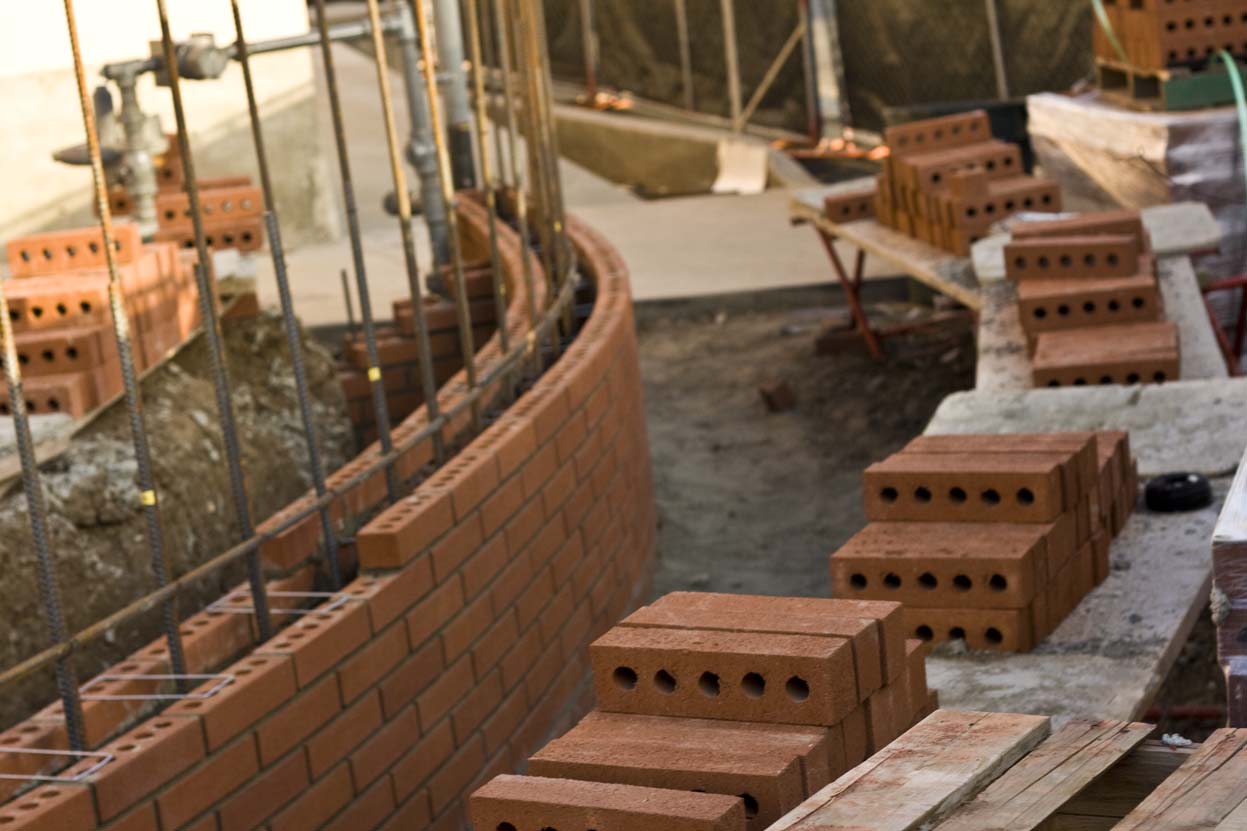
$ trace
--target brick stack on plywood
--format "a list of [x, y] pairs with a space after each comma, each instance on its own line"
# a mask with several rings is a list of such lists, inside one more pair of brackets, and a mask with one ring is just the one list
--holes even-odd
[[1137, 474], [1125, 432], [982, 436], [924, 436], [864, 473], [864, 497], [869, 525], [830, 557], [833, 596], [903, 602], [906, 636], [928, 641], [962, 641], [975, 650], [1028, 651], [1048, 635], [1109, 572], [1109, 543], [1121, 530], [1135, 502]]
[[884, 136], [890, 152], [873, 193], [873, 204], [866, 208], [867, 191], [827, 199], [825, 209], [831, 222], [844, 222], [872, 215], [880, 222], [903, 233], [960, 256], [968, 256], [971, 244], [988, 235], [992, 225], [1020, 211], [1059, 212], [1062, 202], [1059, 186], [1050, 180], [1025, 174], [1019, 147], [992, 138], [988, 116], [983, 110], [889, 127]]
[[901, 608], [897, 603], [676, 593], [636, 612], [589, 647], [598, 709], [529, 759], [529, 774], [544, 779], [502, 780], [485, 787], [473, 801], [473, 819], [478, 830], [520, 825], [507, 809], [536, 829], [580, 818], [567, 813], [573, 805], [610, 809], [625, 795], [631, 798], [629, 822], [646, 827], [644, 789], [662, 788], [663, 800], [693, 808], [692, 793], [717, 795], [730, 801], [702, 805], [715, 815], [702, 821], [726, 819], [731, 824], [688, 826], [760, 830], [900, 735], [936, 708], [935, 694], [927, 689], [923, 644], [905, 637]]
[[1006, 274], [1017, 286], [1019, 316], [1032, 354], [1033, 383], [1037, 388], [1110, 384], [1161, 383], [1180, 377], [1180, 351], [1177, 325], [1165, 320], [1150, 241], [1137, 212], [1120, 211], [1059, 220], [1021, 223], [1013, 228], [1013, 240], [1005, 248]]
[[[112, 323], [107, 262], [98, 227], [36, 234], [12, 240], [8, 245], [8, 266], [12, 279], [4, 284], [29, 412], [36, 414], [66, 413], [77, 419], [122, 392], [122, 377]], [[121, 223], [114, 227], [114, 259], [118, 267], [136, 368], [140, 372], [160, 361], [169, 351], [180, 345], [199, 324], [198, 296], [193, 271], [194, 258], [170, 243], [143, 243], [136, 225]], [[0, 390], [0, 412], [8, 413], [8, 390]]]

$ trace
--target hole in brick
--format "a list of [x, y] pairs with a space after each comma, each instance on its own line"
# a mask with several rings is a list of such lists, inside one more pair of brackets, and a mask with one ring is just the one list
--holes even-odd
[[938, 587], [938, 581], [934, 574], [926, 572], [919, 576], [918, 581], [919, 585], [925, 589], [932, 590]]
[[1071, 310], [1069, 306], [1065, 304], [1058, 305], [1057, 312], [1060, 317], [1065, 317], [1069, 315]]
[[116, 748], [117, 751], [122, 752], [128, 752], [134, 750], [138, 746], [131, 744], [125, 744]]
[[914, 498], [921, 503], [927, 503], [931, 501], [932, 495], [929, 489], [925, 487], [918, 487], [914, 493]]
[[923, 624], [925, 625], [919, 625], [915, 630], [915, 636], [924, 641], [929, 641], [933, 639], [934, 635], [933, 631], [930, 626]]
[[895, 503], [899, 497], [899, 492], [894, 488], [890, 487], [886, 487], [881, 490], [880, 495], [883, 500], [888, 503]]
[[81, 310], [85, 314], [91, 313], [92, 306], [90, 302], [86, 301], [81, 301], [79, 305]]
[[986, 489], [981, 494], [981, 500], [986, 504], [994, 506], [999, 504], [1001, 500], [999, 493], [994, 489]]
[[1095, 255], [1088, 253], [1083, 258], [1084, 265], [1088, 267], [1093, 267], [1097, 264], [1097, 259]]
[[1017, 491], [1017, 501], [1022, 505], [1028, 506], [1033, 505], [1035, 501], [1035, 497], [1032, 491], [1027, 488], [1022, 488]]
[[1047, 310], [1043, 307], [1038, 307], [1033, 310], [1033, 316], [1037, 319], [1042, 319], [1046, 318], [1047, 314]]
[[962, 627], [956, 626], [949, 629], [949, 637], [953, 640], [964, 640], [966, 635], [965, 631]]
[[850, 584], [854, 589], [863, 590], [867, 588], [868, 580], [864, 574], [856, 573], [850, 576]]
[[155, 734], [148, 732], [144, 732], [137, 734], [135, 738], [140, 740], [144, 740], [152, 738]]
[[963, 503], [967, 500], [967, 495], [964, 489], [957, 487], [952, 487], [949, 492], [949, 497], [951, 501], [958, 504]]
[[1019, 269], [1023, 269], [1026, 267], [1027, 261], [1025, 257], [1020, 256], [1015, 258], [1015, 266]]
[[1145, 306], [1145, 302], [1144, 298], [1140, 297], [1134, 297], [1131, 302], [1133, 307], [1136, 309], [1141, 309]]
[[888, 573], [883, 579], [884, 585], [891, 589], [898, 589], [901, 587], [902, 583], [900, 576], [894, 573]]
[[1070, 268], [1073, 263], [1072, 259], [1067, 253], [1059, 258], [1060, 265], [1064, 268]]
[[1002, 592], [1008, 588], [1008, 582], [1006, 577], [1000, 574], [993, 574], [989, 580], [989, 585], [992, 590]]
[[755, 818], [759, 812], [759, 804], [757, 799], [750, 794], [746, 793], [739, 795], [744, 802], [746, 819], [750, 819]]
[[65, 316], [68, 310], [64, 303], [58, 303], [55, 308], [59, 316]]
[[498, 825], [496, 831], [517, 831], [516, 827], [512, 824], [507, 822], [503, 822]]
[[786, 681], [785, 691], [792, 700], [798, 702], [804, 702], [809, 698], [810, 694], [809, 684], [803, 679], [798, 676], [793, 676]]
[[717, 697], [720, 693], [720, 680], [718, 675], [707, 671], [700, 676], [698, 683], [699, 690], [705, 695], [712, 698]]
[[1166, 375], [1163, 371], [1159, 371], [1154, 373], [1153, 380], [1157, 383], [1163, 383], [1166, 379]]
[[653, 681], [655, 687], [661, 692], [665, 694], [673, 694], [677, 688], [677, 682], [674, 676], [664, 669], [660, 669], [654, 676]]
[[764, 695], [766, 684], [764, 677], [757, 673], [748, 673], [742, 678], [741, 685], [742, 692], [748, 697], [754, 699], [759, 699]]
[[1096, 310], [1096, 304], [1092, 301], [1086, 301], [1083, 305], [1083, 311], [1088, 314], [1093, 314]]
[[1073, 381], [1074, 386], [1086, 386], [1087, 382], [1085, 378], [1077, 378]]
[[985, 637], [988, 642], [994, 644], [999, 644], [1003, 642], [1003, 634], [996, 627], [989, 627], [985, 633]]
[[1044, 256], [1040, 256], [1037, 261], [1038, 267], [1045, 269], [1049, 267], [1050, 263], [1048, 257]]
[[1139, 373], [1130, 373], [1127, 377], [1127, 382], [1130, 384], [1134, 384], [1138, 383], [1141, 379]]
[[972, 581], [969, 576], [962, 574], [958, 574], [953, 579], [953, 583], [956, 589], [963, 592], [968, 591], [972, 588]]

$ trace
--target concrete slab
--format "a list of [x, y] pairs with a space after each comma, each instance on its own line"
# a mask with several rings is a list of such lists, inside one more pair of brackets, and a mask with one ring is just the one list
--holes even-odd
[[1177, 471], [1191, 471], [1214, 477], [1232, 473], [1241, 458], [1247, 427], [1247, 379], [1215, 379], [1139, 387], [1099, 387], [1002, 391], [979, 390], [954, 394], [943, 401], [925, 430], [928, 434], [987, 434], [1108, 429], [1129, 431], [1142, 477]]
[[[1002, 279], [985, 282], [982, 289], [983, 313], [980, 317], [976, 385], [977, 390], [1023, 390], [1032, 387], [1030, 360], [1026, 346], [1026, 338], [1018, 313], [1015, 287], [1011, 282]], [[1181, 349], [1181, 375], [1184, 380], [1228, 378], [1228, 370], [1212, 330], [1191, 260], [1186, 256], [1164, 257], [1158, 263], [1158, 280], [1164, 303], [1165, 317], [1178, 325]]]

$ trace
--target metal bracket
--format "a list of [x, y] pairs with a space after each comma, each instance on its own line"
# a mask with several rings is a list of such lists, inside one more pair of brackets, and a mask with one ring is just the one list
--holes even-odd
[[85, 758], [93, 758], [98, 760], [96, 763], [81, 771], [70, 776], [0, 773], [0, 780], [11, 780], [33, 782], [74, 783], [83, 781], [115, 759], [114, 754], [89, 751], [53, 750], [26, 748], [14, 746], [0, 746], [0, 754], [38, 755], [72, 760], [71, 763]]
[[[270, 615], [299, 616], [333, 611], [345, 605], [350, 599], [349, 595], [339, 592], [304, 592], [270, 591], [266, 593], [270, 599], [277, 598], [329, 599], [328, 603], [307, 609], [284, 609], [270, 608]], [[243, 602], [249, 594], [247, 590], [238, 590], [227, 595], [207, 606], [204, 611], [237, 614], [254, 614], [254, 606], [249, 602]]]
[[[137, 701], [160, 700], [202, 700], [210, 698], [235, 681], [235, 676], [231, 674], [105, 674], [95, 678], [80, 688], [80, 700], [85, 701]], [[88, 692], [98, 684], [119, 681], [181, 681], [205, 681], [214, 679], [218, 682], [202, 692], [171, 693], [95, 694]]]

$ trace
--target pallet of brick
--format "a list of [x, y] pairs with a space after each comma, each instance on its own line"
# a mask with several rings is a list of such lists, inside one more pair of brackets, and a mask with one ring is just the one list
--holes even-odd
[[1167, 321], [1155, 321], [1048, 332], [1038, 335], [1032, 362], [1033, 381], [1036, 387], [1053, 387], [1116, 384], [1162, 383], [1180, 379], [1180, 351], [1177, 324]]
[[604, 831], [649, 831], [660, 828], [666, 831], [742, 831], [746, 828], [745, 803], [741, 797], [623, 785], [522, 776], [503, 775], [493, 779], [470, 797], [468, 814], [476, 831], [559, 829], [600, 829]]
[[[1241, 0], [1189, 0], [1179, 3], [1168, 0], [1132, 0], [1128, 2], [1105, 2], [1105, 9], [1114, 32], [1129, 64], [1137, 69], [1155, 71], [1201, 64], [1226, 49], [1238, 57], [1247, 51], [1247, 4]], [[1093, 39], [1094, 53], [1098, 61], [1116, 65], [1123, 58], [1103, 28], [1095, 25]]]

